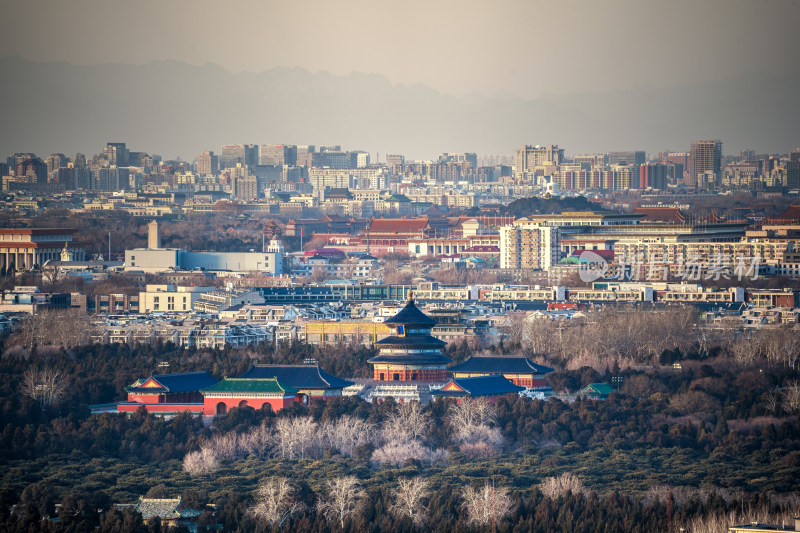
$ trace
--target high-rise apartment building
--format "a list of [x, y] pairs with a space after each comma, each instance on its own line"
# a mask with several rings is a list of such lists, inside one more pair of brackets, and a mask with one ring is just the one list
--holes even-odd
[[719, 176], [721, 171], [722, 153], [722, 144], [721, 140], [703, 140], [691, 142], [688, 160], [688, 185], [695, 188], [702, 187], [702, 184], [709, 183], [709, 173]]
[[46, 158], [45, 162], [47, 169], [47, 173], [48, 181], [53, 181], [55, 175], [57, 171], [61, 168], [65, 168], [68, 162], [68, 158], [64, 154], [60, 153], [54, 153]]
[[[19, 181], [26, 181], [30, 183], [45, 183], [47, 180], [47, 166], [41, 159], [30, 154], [32, 157], [25, 158], [15, 164], [15, 174]], [[24, 180], [20, 178], [25, 178]]]
[[370, 156], [369, 152], [359, 150], [359, 151], [352, 152], [355, 163], [355, 168], [365, 168], [370, 166]]
[[201, 175], [212, 175], [218, 173], [219, 169], [219, 159], [217, 155], [215, 155], [213, 151], [205, 151], [198, 155], [196, 165], [196, 172]]
[[558, 145], [535, 146], [527, 145], [523, 145], [515, 152], [515, 177], [519, 179], [523, 178], [527, 175], [532, 175], [536, 172], [536, 167], [557, 166], [563, 162], [564, 158], [564, 149], [558, 147]]
[[644, 151], [625, 151], [621, 152], [609, 152], [607, 155], [607, 162], [610, 167], [626, 165], [631, 168], [630, 187], [635, 188], [640, 188], [639, 168], [645, 163], [646, 155]]
[[237, 200], [244, 201], [252, 201], [258, 198], [258, 182], [256, 176], [247, 176], [245, 177], [238, 177], [233, 180], [234, 184], [234, 195]]
[[644, 189], [666, 189], [667, 187], [669, 166], [662, 163], [650, 163], [640, 165], [639, 170], [639, 188]]
[[527, 219], [516, 220], [511, 226], [500, 227], [500, 267], [510, 269], [529, 268], [547, 270], [560, 261], [560, 248], [561, 232], [560, 228], [541, 224]]
[[109, 161], [110, 165], [121, 166], [128, 166], [129, 151], [128, 150], [125, 143], [119, 143], [109, 142], [104, 150], [104, 154]]

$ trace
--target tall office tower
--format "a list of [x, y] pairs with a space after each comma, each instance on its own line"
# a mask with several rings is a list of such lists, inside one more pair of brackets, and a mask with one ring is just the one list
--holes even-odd
[[259, 149], [258, 145], [252, 144], [245, 144], [244, 147], [244, 159], [243, 163], [248, 167], [251, 168], [258, 164], [259, 164]]
[[296, 166], [311, 167], [313, 159], [313, 155], [315, 152], [315, 145], [296, 145], [296, 155], [295, 160]]
[[196, 170], [199, 175], [212, 175], [218, 173], [219, 169], [219, 159], [217, 155], [215, 155], [213, 151], [205, 151], [198, 154], [196, 165]]
[[117, 143], [109, 142], [104, 150], [104, 154], [109, 161], [111, 165], [120, 166], [128, 166], [128, 162], [129, 152], [126, 146], [126, 143]]
[[786, 162], [787, 172], [787, 188], [792, 189], [796, 189], [800, 188], [800, 149], [796, 149], [790, 153], [789, 161]]
[[219, 163], [220, 169], [235, 168], [237, 163], [246, 164], [245, 157], [245, 146], [242, 144], [232, 144], [230, 145], [223, 145], [221, 149], [221, 154], [219, 158]]
[[60, 153], [54, 153], [46, 158], [45, 162], [47, 169], [47, 173], [48, 181], [52, 181], [56, 173], [60, 168], [64, 168], [67, 166], [68, 160], [64, 154]]
[[523, 145], [515, 152], [515, 169], [514, 173], [517, 179], [523, 178], [526, 174], [534, 174], [536, 167], [547, 166], [556, 166], [561, 164], [564, 159], [564, 149], [558, 147], [558, 145], [535, 146], [527, 145]]
[[87, 190], [91, 188], [91, 170], [85, 166], [79, 168], [70, 163], [68, 167], [59, 169], [57, 175], [59, 184], [63, 185], [68, 190], [83, 189]]
[[750, 149], [745, 149], [740, 152], [740, 160], [743, 161], [751, 161], [755, 159], [755, 151]]
[[706, 172], [710, 172], [718, 176], [721, 171], [722, 149], [722, 144], [721, 140], [703, 140], [690, 143], [690, 150], [688, 160], [688, 183], [690, 187], [697, 188], [701, 184], [708, 181]]
[[354, 168], [354, 162], [350, 152], [328, 150], [320, 153], [319, 162], [315, 157], [312, 161], [312, 166], [331, 167], [329, 168], [341, 169]]
[[524, 219], [520, 219], [511, 225], [499, 228], [500, 232], [500, 267], [510, 269], [529, 268], [547, 270], [560, 261], [560, 249], [561, 231], [559, 227], [547, 226]]
[[284, 145], [261, 145], [259, 153], [259, 165], [273, 165], [282, 166], [287, 164], [288, 154], [288, 146]]
[[108, 168], [99, 168], [97, 171], [95, 188], [99, 190], [112, 191], [126, 190], [130, 188], [130, 174], [127, 168], [121, 168], [112, 166]]
[[80, 153], [76, 153], [73, 159], [73, 166], [76, 168], [85, 168], [87, 165], [86, 157], [84, 154]]
[[0, 177], [10, 175], [10, 171], [9, 166], [8, 164], [4, 162], [0, 162]]

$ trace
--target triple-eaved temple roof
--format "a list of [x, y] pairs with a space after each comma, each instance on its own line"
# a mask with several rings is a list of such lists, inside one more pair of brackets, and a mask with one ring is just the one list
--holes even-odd
[[207, 388], [215, 384], [219, 381], [207, 372], [203, 371], [193, 372], [170, 374], [155, 374], [148, 378], [139, 379], [125, 389], [130, 393], [146, 393], [150, 394], [165, 393], [176, 393], [196, 391]]
[[256, 364], [239, 378], [244, 379], [266, 379], [275, 378], [282, 384], [298, 389], [338, 389], [347, 387], [354, 384], [352, 382], [333, 376], [322, 370], [316, 365], [278, 365]]
[[448, 371], [456, 373], [460, 372], [465, 373], [487, 373], [510, 374], [544, 374], [553, 372], [552, 368], [534, 363], [524, 356], [473, 356], [464, 362], [449, 368]]
[[423, 313], [415, 304], [413, 298], [409, 298], [406, 305], [396, 314], [392, 317], [385, 320], [384, 323], [391, 325], [413, 325], [433, 327], [437, 322], [437, 321]]

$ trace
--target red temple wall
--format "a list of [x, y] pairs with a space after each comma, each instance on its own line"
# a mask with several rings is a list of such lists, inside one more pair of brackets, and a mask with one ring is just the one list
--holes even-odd
[[187, 411], [197, 414], [201, 413], [203, 409], [203, 404], [183, 404], [155, 403], [144, 404], [140, 402], [136, 402], [131, 404], [117, 404], [117, 412], [122, 413], [133, 413], [141, 407], [144, 406], [147, 411], [153, 413], [169, 413]]
[[278, 412], [281, 409], [286, 407], [296, 400], [293, 396], [289, 398], [205, 398], [203, 406], [203, 414], [207, 416], [212, 416], [217, 414], [217, 406], [221, 403], [226, 406], [225, 413], [229, 412], [231, 408], [239, 407], [243, 401], [247, 402], [247, 406], [253, 407], [255, 409], [260, 409], [265, 404], [270, 404], [274, 412]]

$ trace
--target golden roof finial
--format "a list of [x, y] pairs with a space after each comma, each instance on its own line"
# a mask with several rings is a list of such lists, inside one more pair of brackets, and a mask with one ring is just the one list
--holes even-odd
[[408, 294], [408, 301], [413, 301], [413, 289], [409, 289]]

